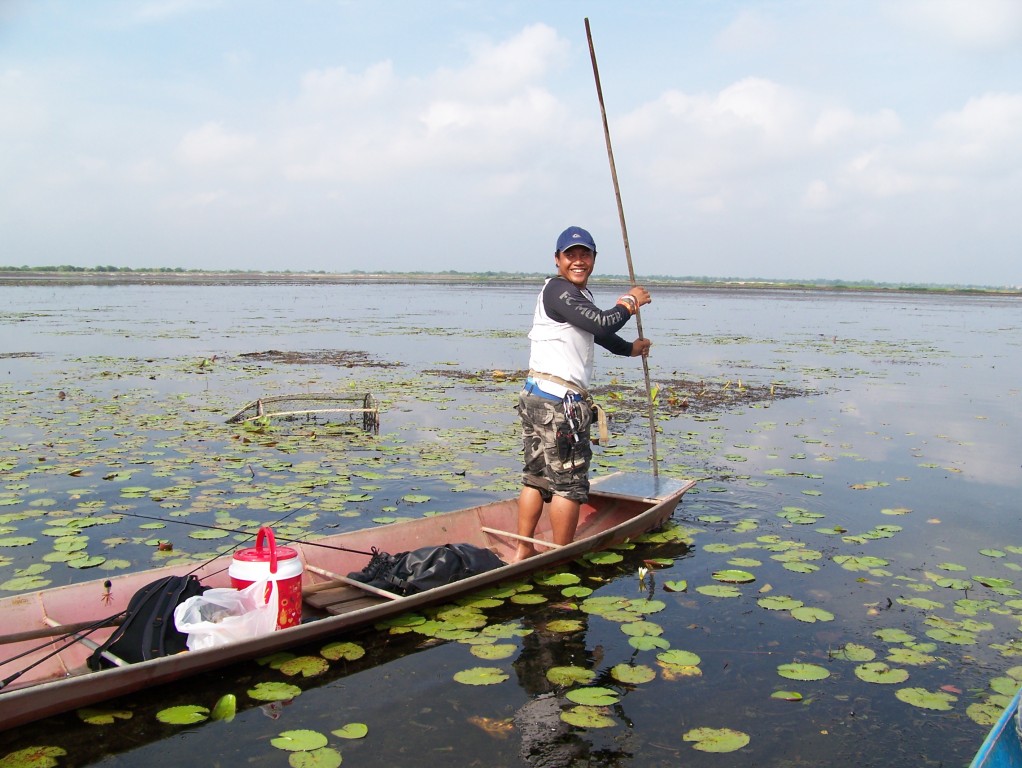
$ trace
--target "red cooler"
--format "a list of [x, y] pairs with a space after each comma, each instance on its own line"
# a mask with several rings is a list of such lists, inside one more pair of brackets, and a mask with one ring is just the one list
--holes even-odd
[[[301, 579], [304, 567], [295, 549], [276, 545], [274, 535], [270, 527], [261, 527], [258, 531], [255, 548], [236, 551], [229, 569], [232, 586], [237, 589], [243, 589], [258, 581], [276, 582], [278, 593], [278, 605], [277, 630], [300, 624], [302, 608], [302, 590]], [[268, 583], [265, 600], [269, 599], [271, 587]], [[264, 547], [264, 540], [268, 540], [268, 547]]]

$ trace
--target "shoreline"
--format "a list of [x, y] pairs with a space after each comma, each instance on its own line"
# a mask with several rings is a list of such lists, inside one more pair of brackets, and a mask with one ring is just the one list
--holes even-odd
[[[530, 285], [545, 278], [545, 274], [389, 273], [220, 272], [216, 271], [120, 271], [114, 272], [88, 271], [76, 272], [20, 270], [0, 270], [0, 288], [48, 285], [65, 287], [134, 285], [175, 286], [339, 285], [403, 283], [407, 284]], [[646, 286], [692, 290], [787, 291], [854, 293], [945, 295], [1007, 297], [1022, 296], [1022, 288], [1001, 288], [835, 284], [791, 281], [739, 280], [702, 280], [641, 277], [637, 281]], [[621, 276], [593, 277], [590, 282], [595, 285], [628, 287], [628, 278]]]

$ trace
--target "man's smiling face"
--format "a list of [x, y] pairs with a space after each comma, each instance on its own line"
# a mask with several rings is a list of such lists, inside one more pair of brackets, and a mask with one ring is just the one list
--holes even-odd
[[557, 254], [555, 261], [559, 275], [580, 288], [586, 287], [587, 281], [593, 271], [596, 254], [588, 248], [582, 245], [574, 245]]

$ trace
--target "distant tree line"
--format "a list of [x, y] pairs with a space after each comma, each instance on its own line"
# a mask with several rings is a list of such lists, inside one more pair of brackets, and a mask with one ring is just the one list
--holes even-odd
[[[744, 289], [765, 289], [862, 291], [949, 292], [967, 293], [971, 292], [1019, 294], [1021, 286], [1002, 287], [975, 285], [954, 285], [931, 283], [885, 283], [867, 279], [855, 280], [827, 279], [784, 279], [657, 275], [638, 276], [638, 281], [647, 285], [739, 288]], [[167, 267], [134, 268], [109, 265], [90, 267], [71, 265], [54, 265], [50, 266], [0, 266], [0, 272], [97, 273], [231, 274], [260, 275], [331, 275], [361, 277], [381, 276], [393, 278], [407, 277], [424, 279], [443, 278], [465, 281], [515, 281], [540, 279], [550, 273], [540, 272], [462, 272], [454, 270], [433, 271], [427, 270], [416, 271], [354, 270], [343, 272], [328, 272], [324, 270], [246, 270], [234, 269], [216, 270]], [[616, 284], [629, 282], [628, 276], [604, 274], [592, 277], [593, 284]]]

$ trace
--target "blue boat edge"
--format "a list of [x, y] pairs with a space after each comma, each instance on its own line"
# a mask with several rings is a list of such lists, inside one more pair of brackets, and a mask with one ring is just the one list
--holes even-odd
[[970, 768], [1022, 768], [1022, 744], [1017, 720], [1020, 701], [1022, 697], [1022, 688], [1020, 688], [991, 729], [970, 765]]

